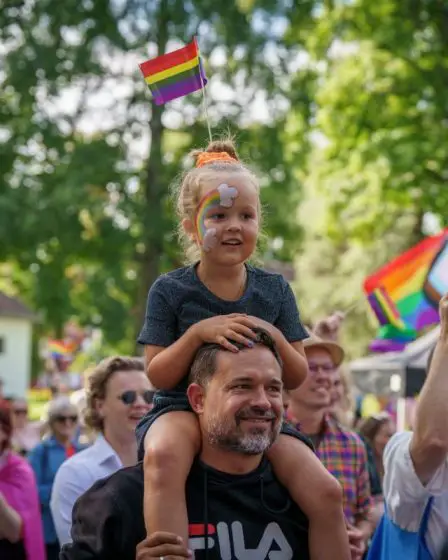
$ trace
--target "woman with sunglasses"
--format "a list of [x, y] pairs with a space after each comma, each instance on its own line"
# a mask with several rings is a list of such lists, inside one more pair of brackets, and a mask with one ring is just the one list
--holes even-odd
[[95, 367], [86, 380], [86, 401], [83, 415], [85, 424], [97, 436], [92, 446], [63, 463], [55, 479], [50, 505], [60, 545], [71, 542], [72, 509], [76, 500], [98, 480], [108, 477], [123, 467], [134, 465], [137, 460], [137, 443], [135, 435], [136, 427], [149, 410], [152, 404], [153, 392], [144, 370], [144, 362], [139, 358], [116, 356], [104, 360]]
[[35, 473], [37, 482], [43, 522], [45, 544], [47, 553], [47, 560], [58, 560], [60, 549], [50, 509], [50, 500], [54, 479], [58, 470], [65, 460], [69, 458], [82, 449], [75, 439], [75, 433], [78, 421], [77, 410], [67, 397], [60, 397], [50, 402], [48, 410], [48, 419], [49, 435], [33, 449], [29, 456], [30, 463]]

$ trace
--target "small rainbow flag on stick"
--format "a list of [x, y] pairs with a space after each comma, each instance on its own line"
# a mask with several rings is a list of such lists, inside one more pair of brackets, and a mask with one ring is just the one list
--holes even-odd
[[368, 300], [381, 326], [390, 324], [398, 329], [405, 329], [406, 327], [399, 314], [398, 310], [383, 286], [380, 286], [372, 291], [372, 293], [368, 295]]
[[160, 105], [203, 88], [207, 82], [200, 55], [197, 40], [193, 37], [193, 41], [183, 48], [144, 62], [139, 65], [146, 82], [149, 87], [156, 105]]

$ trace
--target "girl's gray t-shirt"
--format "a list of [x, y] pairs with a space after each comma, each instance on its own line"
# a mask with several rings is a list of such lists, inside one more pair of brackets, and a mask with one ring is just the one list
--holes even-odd
[[[246, 288], [241, 298], [236, 301], [222, 300], [211, 292], [201, 281], [197, 275], [195, 264], [162, 275], [154, 282], [149, 291], [144, 324], [137, 340], [140, 344], [168, 347], [181, 337], [191, 326], [200, 321], [214, 316], [235, 313], [242, 313], [254, 316], [268, 322], [278, 328], [289, 342], [301, 341], [309, 336], [301, 322], [299, 312], [292, 289], [282, 275], [269, 272], [246, 264], [247, 278]], [[187, 380], [183, 381], [177, 389], [185, 390]]]

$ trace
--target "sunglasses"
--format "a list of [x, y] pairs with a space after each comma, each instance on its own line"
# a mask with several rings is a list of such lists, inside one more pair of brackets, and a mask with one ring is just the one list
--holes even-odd
[[60, 415], [54, 417], [54, 421], [60, 423], [65, 423], [67, 422], [76, 423], [78, 419], [79, 418], [75, 415], [71, 415], [67, 416]]
[[130, 405], [134, 404], [137, 399], [138, 394], [142, 397], [146, 404], [152, 404], [155, 391], [147, 390], [139, 393], [134, 390], [130, 390], [124, 392], [117, 398], [122, 401], [126, 405]]

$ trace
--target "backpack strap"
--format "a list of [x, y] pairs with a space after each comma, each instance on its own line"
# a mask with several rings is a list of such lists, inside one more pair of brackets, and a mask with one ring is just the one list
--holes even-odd
[[431, 496], [428, 501], [425, 507], [419, 529], [419, 535], [424, 541], [428, 526], [429, 518], [431, 512], [431, 508], [433, 501], [433, 496]]
[[41, 470], [42, 474], [42, 482], [45, 483], [48, 479], [47, 475], [48, 467], [48, 461], [49, 449], [48, 445], [44, 440], [42, 443]]

